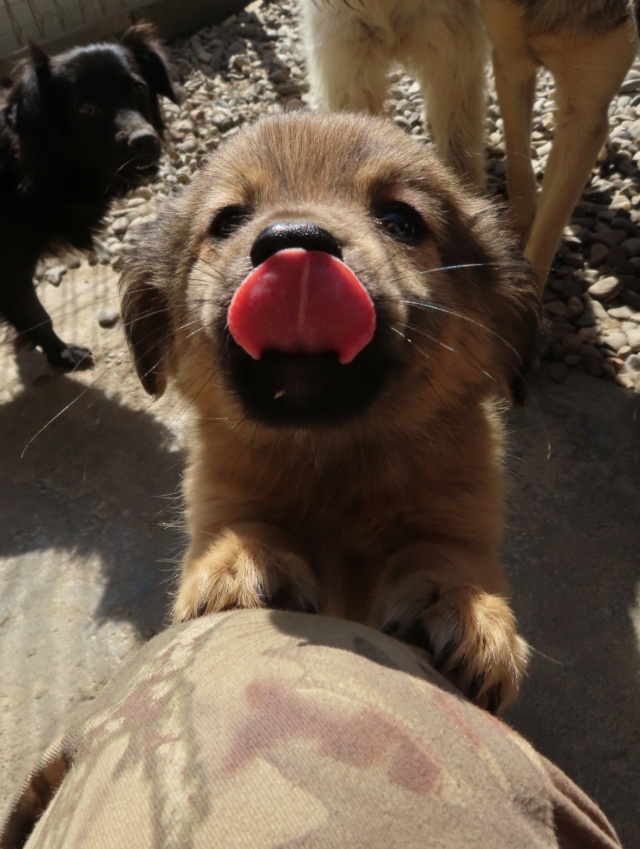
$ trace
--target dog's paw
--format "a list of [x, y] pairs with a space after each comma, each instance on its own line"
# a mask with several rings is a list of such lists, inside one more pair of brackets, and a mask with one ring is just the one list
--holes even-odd
[[397, 605], [383, 627], [384, 632], [404, 641], [425, 648], [431, 656], [435, 667], [477, 705], [495, 713], [507, 706], [518, 694], [528, 663], [529, 649], [525, 641], [518, 635], [514, 616], [506, 600], [500, 596], [489, 594], [473, 587], [462, 587], [433, 593], [420, 612], [417, 608], [415, 598]]
[[318, 592], [317, 581], [306, 561], [297, 554], [275, 546], [257, 536], [246, 536], [228, 529], [215, 541], [203, 555], [189, 565], [183, 574], [173, 609], [174, 622], [184, 621], [209, 613], [241, 608], [268, 608], [304, 612], [318, 612]]
[[92, 367], [94, 364], [92, 352], [87, 348], [71, 344], [66, 344], [63, 348], [54, 352], [47, 352], [47, 358], [52, 365], [67, 371], [84, 370]]

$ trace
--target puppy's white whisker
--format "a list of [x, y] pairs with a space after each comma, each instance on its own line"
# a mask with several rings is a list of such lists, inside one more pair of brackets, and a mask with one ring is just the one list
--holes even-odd
[[114, 364], [110, 363], [99, 375], [74, 398], [49, 420], [29, 439], [19, 457], [23, 458], [31, 445], [38, 437], [77, 402], [93, 389], [93, 385], [98, 381], [103, 379], [109, 372], [113, 368]]
[[429, 302], [416, 301], [408, 299], [398, 298], [396, 300], [411, 306], [415, 306], [427, 310], [447, 314], [464, 321], [483, 330], [496, 338], [506, 346], [510, 351], [516, 355], [518, 361], [522, 362], [522, 358], [520, 354], [514, 346], [500, 334], [484, 323], [467, 315], [458, 312], [447, 307], [443, 307]]

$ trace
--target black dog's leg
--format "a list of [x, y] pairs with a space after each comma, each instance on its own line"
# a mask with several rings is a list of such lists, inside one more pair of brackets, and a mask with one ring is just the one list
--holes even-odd
[[63, 342], [54, 331], [51, 318], [39, 300], [32, 280], [28, 279], [10, 285], [8, 289], [1, 293], [0, 312], [18, 331], [21, 335], [28, 339], [35, 345], [40, 347], [51, 364], [65, 370], [86, 369], [94, 365], [90, 349]]

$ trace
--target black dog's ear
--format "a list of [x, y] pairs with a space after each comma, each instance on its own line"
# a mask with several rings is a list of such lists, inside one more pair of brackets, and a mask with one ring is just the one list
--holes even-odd
[[125, 333], [134, 360], [136, 371], [145, 390], [152, 396], [159, 397], [164, 393], [166, 386], [166, 359], [171, 349], [172, 333], [167, 299], [164, 293], [141, 277], [135, 268], [123, 273], [120, 284], [123, 293], [122, 302], [122, 316]]
[[48, 77], [50, 74], [50, 57], [46, 52], [46, 51], [29, 39], [28, 46], [30, 59], [32, 65], [36, 71], [38, 78]]
[[140, 22], [126, 30], [121, 40], [122, 45], [131, 51], [146, 82], [155, 93], [166, 97], [177, 105], [181, 100], [171, 79], [169, 62], [165, 51], [154, 26], [148, 22]]
[[30, 40], [28, 46], [29, 55], [17, 65], [13, 75], [15, 82], [7, 100], [4, 112], [7, 123], [13, 130], [19, 133], [30, 133], [37, 132], [38, 117], [42, 115], [43, 103], [47, 102], [46, 94], [52, 84], [51, 63], [50, 56], [41, 48]]

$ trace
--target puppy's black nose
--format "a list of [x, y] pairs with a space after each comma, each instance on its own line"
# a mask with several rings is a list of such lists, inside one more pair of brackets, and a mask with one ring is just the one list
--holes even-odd
[[141, 129], [134, 132], [128, 137], [127, 144], [130, 150], [135, 154], [147, 156], [158, 156], [160, 152], [160, 142], [155, 133], [145, 129]]
[[250, 253], [251, 262], [255, 268], [278, 251], [290, 248], [302, 248], [308, 250], [325, 252], [337, 258], [342, 260], [342, 252], [338, 240], [328, 231], [312, 223], [304, 221], [291, 221], [272, 224], [261, 231], [255, 240]]

